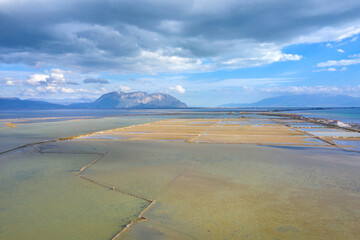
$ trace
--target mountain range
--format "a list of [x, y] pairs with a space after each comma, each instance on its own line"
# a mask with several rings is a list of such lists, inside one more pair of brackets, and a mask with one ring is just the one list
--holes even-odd
[[345, 95], [339, 95], [317, 94], [304, 94], [302, 95], [280, 96], [268, 98], [249, 104], [233, 103], [221, 105], [220, 107], [360, 107], [360, 98], [353, 97]]
[[22, 100], [18, 98], [0, 98], [0, 109], [57, 109], [66, 108], [66, 106], [59, 104], [49, 103], [44, 101], [28, 100]]
[[[66, 105], [51, 103], [43, 101], [31, 100], [22, 100], [18, 98], [0, 98], [0, 109], [144, 109], [187, 108], [187, 105], [176, 98], [168, 94], [159, 93], [149, 94], [145, 92], [134, 92], [126, 93], [118, 91], [115, 91], [104, 94], [99, 98], [92, 102], [86, 103], [77, 103]], [[281, 96], [268, 98], [250, 104], [232, 103], [222, 105], [218, 107], [303, 107], [360, 107], [360, 98], [343, 95], [313, 94], [306, 94], [302, 95]]]
[[95, 101], [88, 103], [76, 103], [68, 105], [55, 104], [42, 101], [26, 100], [22, 100], [18, 98], [0, 98], [0, 109], [81, 109], [79, 108], [86, 109], [145, 109], [168, 108], [187, 108], [187, 105], [176, 98], [168, 94], [159, 93], [149, 94], [145, 92], [136, 92], [126, 93], [118, 91], [114, 91], [103, 95]]

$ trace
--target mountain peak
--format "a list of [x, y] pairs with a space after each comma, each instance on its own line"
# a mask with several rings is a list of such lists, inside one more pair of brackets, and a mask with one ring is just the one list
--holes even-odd
[[158, 93], [149, 94], [143, 91], [131, 92], [126, 93], [119, 91], [115, 91], [104, 94], [92, 103], [82, 104], [73, 104], [69, 107], [84, 108], [118, 108], [122, 109], [141, 108], [187, 108], [187, 105], [174, 97], [168, 94]]

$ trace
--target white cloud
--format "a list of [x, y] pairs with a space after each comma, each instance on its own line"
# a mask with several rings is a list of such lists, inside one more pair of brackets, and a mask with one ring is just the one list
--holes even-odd
[[56, 93], [60, 94], [61, 93], [68, 94], [77, 93], [81, 93], [88, 92], [88, 90], [82, 89], [75, 89], [63, 87], [55, 86], [51, 86], [52, 85], [48, 86], [39, 86], [35, 88], [35, 91], [39, 93], [46, 94], [52, 94]]
[[277, 84], [293, 82], [300, 80], [300, 78], [287, 78], [283, 77], [285, 78], [249, 78], [229, 79], [225, 79], [220, 81], [209, 83], [211, 82], [207, 82], [206, 84], [203, 83], [198, 86], [198, 88], [202, 88], [207, 87], [216, 88], [214, 89], [221, 87], [236, 87], [253, 86], [266, 85], [273, 84]]
[[51, 70], [50, 68], [50, 73], [57, 73], [61, 74], [72, 73], [72, 71], [65, 70], [57, 68], [52, 68]]
[[52, 84], [65, 84], [65, 78], [63, 74], [62, 73], [52, 72], [48, 78], [46, 79], [47, 81], [47, 83]]
[[337, 70], [338, 69], [332, 67], [330, 68], [325, 68], [317, 70], [312, 71], [314, 72], [321, 72], [326, 71], [333, 72]]
[[38, 86], [40, 87], [36, 87], [36, 90], [41, 93], [56, 93], [58, 92], [58, 88], [57, 88], [53, 86], [46, 86], [42, 87]]
[[360, 54], [354, 54], [352, 55], [348, 56], [351, 58], [360, 58]]
[[0, 85], [11, 86], [15, 86], [19, 84], [12, 79], [13, 78], [8, 77], [2, 78], [2, 74], [0, 71]]
[[63, 93], [75, 93], [75, 90], [71, 88], [62, 88], [59, 90]]
[[43, 85], [41, 84], [46, 84], [47, 80], [47, 79], [49, 76], [50, 75], [40, 74], [32, 74], [26, 81], [27, 84], [34, 86]]
[[5, 85], [10, 86], [15, 86], [16, 84], [13, 80], [9, 79], [8, 78], [5, 82]]
[[357, 64], [360, 64], [360, 58], [356, 58], [358, 59], [349, 59], [335, 60], [331, 60], [326, 62], [322, 62], [317, 64], [317, 67], [328, 67], [345, 66]]
[[[300, 36], [301, 37], [296, 38], [293, 40], [293, 44], [313, 43], [330, 42], [339, 42], [347, 38], [348, 38], [352, 37], [360, 33], [360, 23], [359, 21], [357, 22], [353, 22], [349, 24], [341, 26], [331, 27], [325, 27], [319, 30], [309, 34]], [[332, 47], [332, 44], [329, 43], [325, 46], [329, 47]]]
[[37, 96], [38, 95], [38, 91], [37, 93], [34, 89], [25, 89], [23, 93], [25, 96]]
[[342, 53], [346, 52], [342, 49], [337, 49], [338, 52]]
[[69, 71], [64, 71], [60, 69], [51, 69], [50, 71], [46, 71], [44, 72], [49, 74], [41, 74], [37, 73], [35, 74], [31, 74], [28, 79], [24, 80], [28, 85], [35, 86], [46, 85], [53, 86], [60, 85], [64, 85], [66, 84], [66, 80], [64, 74], [65, 73], [69, 73]]
[[234, 67], [240, 67], [242, 64], [244, 68], [247, 65], [255, 65], [253, 66], [282, 61], [296, 61], [301, 60], [302, 56], [295, 54], [285, 54], [279, 51], [271, 52], [273, 51], [265, 51], [262, 53], [263, 54], [256, 57], [250, 58], [245, 58], [247, 57], [242, 58], [238, 58], [232, 59], [222, 62], [223, 65], [234, 65]]
[[83, 93], [87, 93], [90, 91], [86, 89], [77, 89], [78, 92]]
[[210, 65], [203, 65], [200, 59], [179, 56], [173, 55], [167, 55], [164, 50], [152, 51], [147, 51], [141, 50], [140, 55], [135, 58], [131, 57], [126, 60], [125, 61], [134, 63], [135, 71], [145, 72], [154, 74], [163, 71], [163, 69], [167, 69], [167, 72], [177, 72], [190, 71], [209, 70]]
[[122, 86], [120, 85], [119, 87], [120, 91], [125, 92], [127, 92], [131, 90], [131, 88], [127, 86]]
[[280, 76], [284, 76], [293, 75], [298, 73], [298, 71], [294, 71], [290, 72], [285, 72], [280, 74]]
[[173, 91], [177, 92], [181, 94], [183, 94], [187, 91], [180, 85], [176, 85], [178, 86], [168, 88]]
[[360, 94], [360, 85], [356, 86], [347, 86], [343, 87], [331, 86], [286, 86], [278, 87], [266, 88], [262, 88], [261, 91], [269, 93], [279, 93], [286, 94], [284, 93], [295, 94], [315, 94], [319, 93], [338, 94]]

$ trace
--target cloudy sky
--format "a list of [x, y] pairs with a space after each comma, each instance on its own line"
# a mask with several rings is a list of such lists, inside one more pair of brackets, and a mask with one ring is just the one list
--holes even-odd
[[96, 98], [109, 91], [141, 91], [170, 93], [192, 106], [215, 106], [226, 103], [246, 103], [272, 96], [308, 93], [327, 93], [360, 96], [360, 0], [303, 0], [299, 1], [279, 0], [173, 0], [96, 0], [0, 0], [0, 96], [27, 99], [46, 99], [52, 101], [84, 101]]

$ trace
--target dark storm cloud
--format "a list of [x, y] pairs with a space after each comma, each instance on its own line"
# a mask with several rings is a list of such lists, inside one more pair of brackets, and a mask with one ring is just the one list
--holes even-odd
[[109, 84], [109, 81], [108, 80], [99, 78], [100, 79], [88, 78], [86, 79], [85, 80], [84, 78], [83, 83], [96, 83], [105, 84]]
[[[144, 1], [114, 1], [110, 0], [104, 1], [24, 1], [20, 2], [7, 0], [0, 3], [0, 61], [4, 63], [19, 63], [35, 66], [54, 65], [88, 71], [108, 70], [118, 72], [126, 71], [153, 72], [170, 70], [173, 65], [175, 70], [205, 70], [225, 63], [237, 66], [241, 63], [251, 65], [269, 63], [274, 61], [299, 59], [295, 56], [282, 55], [281, 49], [285, 46], [296, 43], [316, 42], [337, 40], [337, 36], [347, 34], [346, 27], [355, 27], [355, 34], [360, 25], [360, 2], [356, 0], [309, 0], [299, 1], [277, 0], [265, 0], [243, 1], [236, 0], [214, 1], [191, 1], [187, 0], [181, 1], [158, 0]], [[195, 60], [209, 57], [213, 65], [203, 69], [203, 65]], [[269, 59], [256, 61], [264, 58], [263, 52], [271, 52]], [[247, 61], [246, 56], [255, 62]], [[236, 61], [231, 59], [241, 59]]]

